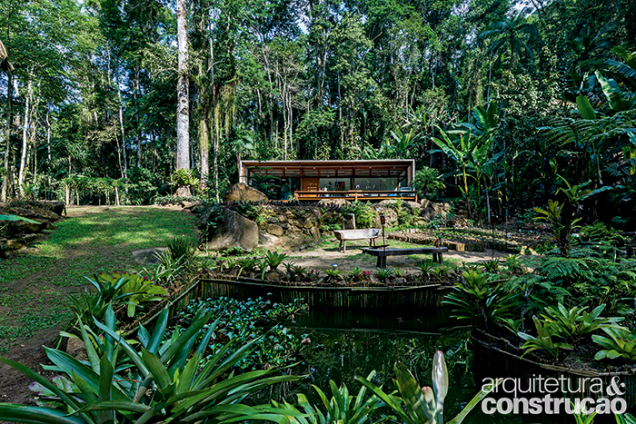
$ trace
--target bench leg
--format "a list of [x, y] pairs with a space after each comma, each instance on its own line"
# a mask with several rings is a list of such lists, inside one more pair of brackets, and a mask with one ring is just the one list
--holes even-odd
[[438, 259], [440, 264], [443, 264], [443, 255], [442, 253], [438, 253]]
[[341, 252], [342, 248], [343, 242], [341, 239], [340, 242], [338, 249], [338, 252]]
[[381, 268], [382, 266], [382, 257], [380, 256], [378, 256], [376, 262], [376, 266], [377, 268]]
[[343, 245], [343, 253], [346, 253], [346, 240], [344, 240], [342, 241]]

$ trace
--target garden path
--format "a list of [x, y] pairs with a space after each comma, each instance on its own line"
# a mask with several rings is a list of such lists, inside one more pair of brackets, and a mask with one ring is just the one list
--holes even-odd
[[[42, 346], [51, 344], [63, 325], [71, 317], [66, 295], [87, 288], [85, 277], [101, 272], [140, 270], [139, 265], [135, 263], [132, 251], [165, 245], [170, 238], [185, 234], [192, 234], [196, 231], [193, 216], [182, 212], [182, 208], [136, 207], [69, 207], [67, 218], [56, 223], [56, 228], [48, 237], [10, 259], [0, 262], [0, 354], [44, 373], [38, 364], [48, 362]], [[0, 402], [12, 402], [23, 403], [29, 393], [28, 389], [29, 379], [5, 365], [0, 363]]]
[[[348, 272], [357, 267], [364, 271], [376, 271], [376, 258], [364, 253], [360, 249], [369, 246], [367, 241], [349, 241], [346, 253], [338, 252], [339, 243], [333, 236], [322, 241], [314, 248], [292, 251], [288, 253], [291, 257], [286, 261], [290, 261], [297, 265], [305, 267], [311, 270], [324, 270], [330, 268], [332, 264], [337, 264], [340, 270]], [[496, 250], [488, 249], [484, 252], [461, 252], [450, 250], [444, 254], [444, 261], [457, 263], [461, 262], [478, 263], [494, 258], [508, 257], [508, 253]], [[431, 260], [431, 254], [421, 255], [398, 256], [390, 257], [387, 261], [387, 266], [391, 268], [398, 267], [413, 273], [417, 272], [417, 263], [423, 259]], [[387, 239], [387, 245], [396, 248], [413, 248], [424, 247], [421, 245]], [[381, 238], [376, 240], [378, 245], [382, 244]]]

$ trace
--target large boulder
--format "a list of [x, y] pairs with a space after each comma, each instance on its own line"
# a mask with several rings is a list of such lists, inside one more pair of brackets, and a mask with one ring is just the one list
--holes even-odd
[[237, 246], [247, 251], [250, 251], [257, 247], [259, 240], [259, 230], [257, 224], [236, 212], [226, 208], [217, 206], [209, 209], [203, 214], [203, 221], [201, 227], [206, 228], [205, 221], [214, 220], [216, 226], [212, 225], [207, 226], [208, 232], [207, 245], [210, 250], [224, 250], [232, 247]]
[[419, 216], [429, 221], [434, 219], [438, 214], [433, 208], [427, 207], [425, 208], [421, 208], [419, 211]]
[[261, 192], [243, 183], [238, 183], [231, 186], [225, 193], [223, 198], [225, 202], [242, 201], [248, 201], [255, 202], [268, 201], [267, 196]]
[[64, 213], [66, 209], [66, 205], [63, 201], [55, 200], [40, 200], [40, 204], [41, 203], [46, 207], [51, 210], [55, 213], [60, 216]]
[[401, 200], [403, 206], [408, 206], [412, 208], [419, 209], [421, 206], [418, 202], [406, 200], [398, 199], [394, 199], [396, 200], [384, 200], [378, 203], [378, 205], [389, 207], [392, 207]]

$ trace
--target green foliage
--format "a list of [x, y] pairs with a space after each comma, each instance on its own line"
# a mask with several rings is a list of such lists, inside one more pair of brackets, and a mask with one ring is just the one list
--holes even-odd
[[[166, 288], [158, 286], [147, 277], [134, 273], [120, 273], [116, 271], [111, 274], [100, 273], [97, 277], [97, 281], [104, 290], [98, 290], [100, 295], [107, 295], [100, 300], [110, 303], [108, 299], [110, 289], [117, 288], [117, 290], [111, 298], [113, 301], [121, 299], [123, 302], [128, 304], [128, 317], [130, 318], [134, 316], [137, 307], [142, 303], [159, 301], [163, 300], [168, 293]], [[119, 284], [123, 279], [123, 285]], [[88, 280], [92, 282], [95, 280]]]
[[327, 269], [323, 271], [325, 272], [325, 274], [329, 277], [337, 277], [341, 276], [343, 272], [341, 270], [335, 269]]
[[[339, 387], [330, 379], [331, 398], [327, 398], [327, 396], [321, 389], [314, 385], [312, 386], [320, 398], [326, 414], [317, 406], [311, 405], [304, 394], [297, 395], [299, 405], [306, 417], [291, 417], [290, 422], [296, 424], [329, 424], [335, 422], [345, 424], [360, 424], [381, 422], [386, 419], [376, 419], [373, 418], [377, 411], [384, 407], [385, 403], [379, 400], [375, 395], [367, 396], [367, 388], [363, 386], [360, 390], [357, 396], [350, 395], [347, 387], [344, 383]], [[299, 411], [293, 406], [286, 402], [285, 408], [290, 411], [296, 412], [300, 415]], [[367, 376], [366, 380], [370, 382], [375, 374], [374, 370]], [[274, 407], [280, 407], [277, 403], [273, 401]]]
[[288, 258], [288, 255], [284, 253], [280, 253], [275, 251], [268, 251], [265, 256], [265, 258], [271, 270], [275, 270], [284, 260]]
[[[211, 352], [213, 357], [201, 368], [200, 361], [208, 352], [207, 344], [216, 326], [203, 329], [213, 315], [200, 311], [194, 316], [191, 325], [179, 335], [162, 342], [168, 319], [168, 309], [162, 312], [152, 333], [141, 327], [134, 345], [117, 334], [113, 309], [108, 307], [104, 323], [94, 322], [105, 335], [103, 341], [87, 326], [81, 323], [82, 337], [87, 350], [88, 362], [83, 363], [58, 350], [46, 348], [46, 352], [55, 369], [64, 374], [70, 384], [59, 387], [25, 366], [1, 357], [1, 361], [23, 373], [54, 394], [56, 398], [46, 406], [33, 407], [16, 404], [0, 404], [0, 414], [8, 421], [30, 423], [34, 420], [54, 424], [94, 424], [102, 422], [121, 423], [147, 419], [152, 421], [170, 419], [178, 421], [195, 416], [220, 422], [239, 417], [243, 419], [255, 418], [273, 421], [281, 421], [280, 412], [266, 405], [248, 406], [239, 403], [246, 397], [262, 388], [280, 382], [297, 380], [292, 376], [271, 376], [273, 369], [236, 375], [228, 371], [250, 354], [254, 341], [230, 353], [227, 348]], [[197, 337], [203, 337], [203, 341], [196, 344]]]
[[532, 317], [537, 333], [536, 337], [523, 332], [517, 334], [526, 342], [521, 346], [525, 351], [524, 356], [531, 352], [540, 350], [545, 351], [557, 360], [562, 349], [571, 350], [574, 348], [569, 344], [553, 340], [553, 337], [559, 337], [560, 335], [559, 331], [550, 323], [543, 324], [536, 316]]
[[449, 384], [448, 373], [443, 353], [439, 350], [434, 357], [432, 371], [432, 377], [433, 387], [420, 387], [413, 375], [403, 363], [396, 363], [394, 369], [396, 377], [394, 381], [397, 387], [399, 396], [389, 395], [368, 380], [356, 377], [357, 381], [367, 388], [375, 395], [387, 404], [403, 424], [458, 424], [462, 423], [470, 411], [477, 406], [500, 381], [481, 391], [472, 399], [456, 417], [448, 421], [444, 420], [444, 401], [448, 392]]
[[381, 282], [385, 283], [384, 282], [393, 275], [394, 270], [389, 268], [377, 268], [377, 275]]
[[357, 228], [372, 228], [374, 222], [379, 218], [378, 214], [368, 201], [365, 203], [358, 201], [356, 201], [340, 209], [339, 214], [341, 217], [343, 216], [348, 218], [348, 214], [354, 214], [356, 218], [356, 224]]
[[589, 313], [586, 311], [588, 307], [573, 307], [568, 311], [560, 302], [556, 308], [550, 306], [545, 308], [545, 314], [541, 315], [546, 323], [550, 324], [557, 335], [572, 342], [575, 342], [599, 329], [604, 326], [613, 323], [620, 322], [624, 318], [603, 318], [599, 316], [605, 308], [605, 304], [599, 306]]
[[189, 189], [197, 189], [200, 183], [199, 179], [195, 175], [193, 169], [177, 169], [170, 177], [170, 181], [173, 187], [177, 188], [186, 187]]
[[440, 179], [439, 171], [437, 169], [426, 167], [416, 170], [415, 177], [412, 183], [413, 187], [420, 192], [422, 196], [426, 197], [428, 193], [434, 194], [437, 191], [445, 189], [445, 184]]
[[168, 242], [167, 247], [173, 260], [183, 264], [189, 264], [192, 260], [198, 247], [198, 240], [185, 236], [173, 237]]
[[520, 303], [518, 299], [518, 294], [508, 292], [501, 286], [496, 283], [490, 282], [487, 275], [472, 270], [463, 273], [463, 280], [454, 285], [456, 292], [447, 295], [443, 303], [453, 306], [453, 317], [463, 320], [467, 320], [472, 324], [477, 325], [482, 328], [487, 329], [494, 325], [504, 325], [505, 320], [516, 317], [516, 313], [520, 308]]
[[[298, 355], [303, 346], [302, 339], [307, 336], [297, 336], [279, 322], [290, 318], [294, 314], [299, 314], [306, 310], [307, 306], [300, 300], [287, 304], [273, 303], [260, 298], [242, 301], [223, 297], [218, 299], [193, 300], [186, 306], [185, 310], [179, 313], [178, 320], [186, 326], [190, 326], [200, 309], [211, 313], [216, 320], [213, 335], [206, 341], [203, 333], [197, 337], [197, 341], [207, 343], [211, 354], [204, 355], [201, 359], [203, 367], [209, 361], [214, 360], [214, 352], [225, 351], [230, 352], [241, 349], [243, 345], [251, 344], [250, 352], [232, 366], [237, 369], [244, 370], [261, 370], [270, 366], [288, 366], [297, 361]], [[167, 334], [163, 336], [166, 340], [178, 333], [182, 333], [184, 329], [175, 329], [174, 335]]]
[[628, 361], [636, 361], [636, 330], [631, 331], [627, 328], [619, 326], [603, 326], [601, 329], [605, 332], [608, 337], [596, 335], [592, 335], [592, 341], [604, 348], [595, 355], [596, 360], [621, 358]]

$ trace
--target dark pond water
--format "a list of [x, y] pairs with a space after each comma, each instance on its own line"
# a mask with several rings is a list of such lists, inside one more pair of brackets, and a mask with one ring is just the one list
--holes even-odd
[[[354, 379], [356, 375], [365, 377], [373, 370], [378, 371], [373, 382], [384, 385], [386, 391], [392, 391], [393, 366], [396, 361], [404, 362], [417, 378], [421, 385], [431, 385], [431, 372], [433, 356], [438, 349], [446, 352], [446, 359], [449, 372], [450, 385], [446, 403], [446, 417], [451, 418], [458, 414], [479, 389], [472, 372], [488, 376], [488, 370], [476, 370], [468, 337], [470, 330], [466, 328], [452, 327], [446, 310], [425, 314], [416, 314], [403, 311], [384, 311], [380, 313], [340, 310], [322, 310], [314, 308], [309, 314], [299, 317], [289, 325], [295, 333], [311, 339], [310, 348], [305, 351], [304, 361], [299, 365], [299, 371], [310, 376], [299, 385], [294, 387], [289, 395], [299, 392], [304, 393], [314, 402], [320, 402], [311, 385], [317, 385], [330, 396], [329, 379], [339, 384], [345, 383], [352, 394], [356, 395], [361, 386]], [[500, 415], [486, 415], [478, 405], [464, 422], [469, 424], [538, 423], [576, 423], [572, 416]], [[616, 422], [612, 416], [609, 420], [599, 416], [594, 423]]]

